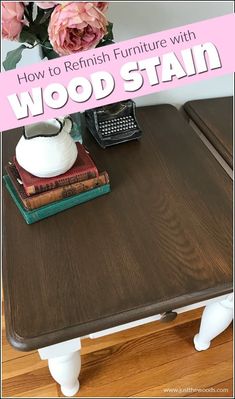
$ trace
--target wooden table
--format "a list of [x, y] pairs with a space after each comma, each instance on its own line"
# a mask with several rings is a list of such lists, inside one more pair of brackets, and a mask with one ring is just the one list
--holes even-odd
[[233, 97], [223, 97], [221, 98], [215, 98], [199, 100], [189, 101], [184, 105], [184, 109], [190, 118], [203, 133], [231, 168], [233, 167]]
[[[152, 316], [194, 304], [231, 293], [232, 289], [232, 183], [229, 177], [176, 109], [171, 104], [138, 108], [137, 117], [144, 133], [142, 140], [130, 142], [103, 150], [99, 148], [90, 135], [86, 135], [85, 142], [100, 170], [106, 169], [110, 174], [112, 189], [110, 194], [69, 210], [30, 226], [26, 224], [6, 190], [4, 190], [3, 213], [3, 272], [6, 324], [8, 339], [15, 348], [25, 351], [38, 348], [42, 358], [49, 358], [49, 367], [53, 376], [61, 384], [64, 395], [73, 395], [78, 389], [77, 377], [80, 369], [79, 351], [80, 337], [101, 331], [112, 332], [114, 326], [132, 326], [132, 322], [145, 318], [150, 322]], [[12, 157], [20, 131], [3, 133], [3, 147], [4, 163]], [[230, 297], [221, 298], [208, 306], [218, 306], [222, 309], [229, 309], [229, 317], [213, 318], [213, 323], [218, 324], [224, 329], [232, 316]], [[217, 333], [213, 335], [214, 329], [210, 327], [211, 337], [205, 339], [205, 327], [200, 333], [195, 345], [198, 350], [202, 350]]]

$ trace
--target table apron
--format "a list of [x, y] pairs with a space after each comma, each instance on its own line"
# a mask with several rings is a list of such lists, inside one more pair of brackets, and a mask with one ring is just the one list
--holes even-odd
[[[158, 315], [151, 316], [146, 318], [140, 319], [133, 322], [126, 323], [118, 326], [90, 334], [86, 337], [88, 337], [92, 339], [98, 338], [111, 334], [122, 331], [142, 325], [159, 320], [162, 318], [162, 314], [158, 314]], [[207, 300], [198, 302], [190, 305], [175, 309], [171, 309], [178, 314], [186, 312], [195, 309], [206, 306], [210, 303], [211, 303], [215, 301], [220, 301], [228, 297], [228, 294], [220, 296]]]
[[[61, 356], [77, 351], [81, 350], [81, 338], [88, 338], [95, 339], [132, 328], [149, 323], [162, 319], [162, 314], [159, 314], [152, 316], [127, 323], [87, 335], [88, 336], [80, 337], [53, 345], [38, 349], [39, 354], [42, 360], [47, 359], [55, 357]], [[226, 295], [219, 296], [211, 299], [199, 302], [186, 306], [171, 310], [179, 314], [185, 312], [202, 307], [206, 306], [211, 303], [216, 301], [220, 301], [227, 300], [230, 295], [226, 294]]]

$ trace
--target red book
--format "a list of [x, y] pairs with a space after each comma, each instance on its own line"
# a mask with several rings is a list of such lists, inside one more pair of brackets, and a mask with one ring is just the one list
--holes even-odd
[[78, 141], [76, 144], [78, 148], [78, 156], [76, 161], [72, 168], [65, 173], [58, 176], [47, 178], [40, 178], [33, 175], [28, 172], [19, 165], [15, 156], [13, 160], [15, 165], [17, 169], [24, 187], [25, 191], [28, 196], [50, 190], [59, 187], [90, 179], [91, 178], [98, 177], [99, 174], [97, 168], [94, 163], [89, 154], [81, 144]]

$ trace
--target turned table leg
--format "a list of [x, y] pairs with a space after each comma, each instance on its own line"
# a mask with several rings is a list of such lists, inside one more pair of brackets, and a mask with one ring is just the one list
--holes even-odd
[[78, 338], [72, 340], [42, 348], [38, 350], [40, 355], [41, 359], [47, 359], [50, 372], [55, 381], [60, 384], [62, 393], [66, 396], [70, 397], [74, 395], [78, 392], [79, 388], [79, 383], [78, 378], [80, 371], [81, 367], [81, 363], [80, 350], [81, 346], [80, 339]]
[[195, 349], [199, 351], [205, 350], [209, 348], [212, 339], [213, 339], [225, 330], [229, 326], [232, 321], [233, 317], [233, 294], [229, 294], [226, 298], [220, 301], [212, 303], [206, 306], [203, 312], [201, 322], [199, 333], [195, 335], [194, 340]]
[[53, 358], [48, 360], [49, 369], [53, 378], [60, 384], [62, 393], [66, 396], [70, 397], [74, 395], [78, 392], [79, 388], [79, 384], [78, 377], [80, 372], [81, 366], [80, 352], [78, 351], [69, 354], [64, 356]]

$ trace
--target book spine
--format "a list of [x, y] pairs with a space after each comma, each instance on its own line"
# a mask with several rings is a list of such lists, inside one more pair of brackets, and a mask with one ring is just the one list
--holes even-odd
[[76, 176], [68, 177], [70, 178], [59, 179], [44, 185], [33, 185], [29, 187], [25, 187], [26, 194], [29, 196], [36, 194], [37, 194], [60, 187], [78, 182], [79, 182], [93, 178], [98, 177], [98, 172], [97, 168], [92, 169], [94, 170], [87, 171]]
[[6, 174], [3, 178], [7, 188], [12, 198], [25, 220], [27, 224], [31, 224], [41, 220], [75, 206], [91, 200], [95, 198], [106, 194], [110, 192], [110, 184], [106, 184], [75, 196], [70, 197], [60, 201], [56, 203], [53, 203], [32, 211], [26, 211], [23, 206], [9, 178]]
[[83, 181], [84, 182], [78, 182], [58, 188], [48, 192], [44, 192], [39, 195], [29, 197], [23, 200], [24, 207], [30, 210], [36, 209], [53, 202], [67, 198], [71, 196], [76, 195], [81, 193], [103, 185], [109, 183], [109, 177], [106, 171], [97, 177]]
[[64, 199], [60, 202], [54, 204], [50, 204], [44, 207], [28, 212], [26, 221], [29, 225], [38, 221], [54, 215], [58, 213], [66, 210], [75, 206], [91, 200], [103, 195], [110, 193], [110, 187], [109, 183], [104, 185], [96, 188], [83, 193], [79, 195]]

